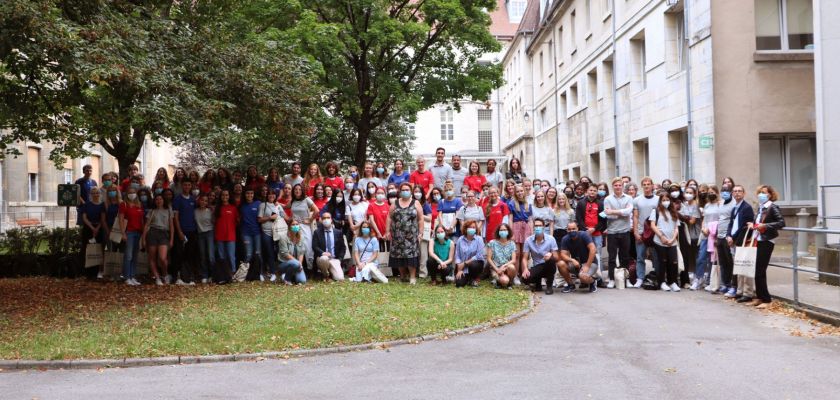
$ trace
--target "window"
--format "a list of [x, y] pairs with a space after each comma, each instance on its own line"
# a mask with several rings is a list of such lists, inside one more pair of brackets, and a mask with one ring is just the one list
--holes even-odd
[[547, 111], [546, 107], [544, 107], [539, 110], [538, 125], [538, 130], [541, 131], [547, 128], [548, 123], [547, 118]]
[[796, 202], [814, 202], [817, 198], [816, 147], [815, 135], [811, 134], [801, 135], [762, 135], [760, 139], [760, 158], [759, 163], [761, 183], [772, 185], [779, 194], [781, 203], [790, 204]]
[[511, 23], [519, 23], [524, 14], [525, 9], [527, 4], [527, 0], [508, 0], [507, 5], [508, 9], [508, 13], [509, 19]]
[[441, 140], [446, 140], [450, 141], [454, 140], [454, 110], [440, 110], [440, 118], [441, 122], [440, 124]]
[[650, 176], [649, 159], [649, 143], [647, 139], [634, 141], [633, 144], [635, 175], [639, 177]]
[[478, 112], [478, 146], [480, 152], [493, 152], [492, 131], [492, 110], [484, 109], [480, 109]]
[[631, 45], [633, 60], [633, 64], [635, 76], [639, 89], [642, 90], [646, 89], [647, 84], [646, 77], [646, 53], [645, 32], [643, 30], [631, 40]]
[[406, 129], [408, 134], [413, 137], [416, 133], [416, 124], [414, 123], [406, 123]]
[[539, 52], [539, 76], [541, 84], [543, 83], [544, 73], [544, 59], [543, 52]]
[[569, 91], [569, 99], [571, 103], [571, 109], [573, 113], [577, 108], [579, 104], [578, 89], [577, 83], [571, 85]]
[[573, 55], [576, 49], [576, 12], [574, 9], [570, 14], [570, 37]]
[[33, 202], [39, 202], [39, 173], [29, 173], [28, 176], [29, 177], [28, 182], [28, 201]]
[[678, 13], [676, 18], [678, 47], [678, 63], [680, 71], [686, 71], [688, 63], [689, 42], [685, 30], [685, 20], [684, 13]]
[[584, 9], [585, 13], [584, 17], [585, 19], [584, 23], [585, 25], [585, 32], [586, 34], [590, 33], [591, 29], [591, 0], [585, 0], [585, 5]]
[[600, 153], [597, 152], [590, 154], [589, 159], [590, 168], [589, 169], [589, 176], [595, 183], [600, 181], [601, 172], [600, 157]]
[[587, 104], [592, 102], [596, 102], [598, 97], [598, 80], [597, 69], [593, 68], [587, 75]]
[[604, 6], [603, 11], [604, 15], [610, 15], [612, 12], [613, 4], [613, 0], [602, 0], [603, 8]]
[[559, 60], [558, 65], [562, 64], [564, 55], [563, 46], [564, 37], [563, 36], [563, 27], [561, 26], [558, 30], [557, 48], [557, 52], [558, 60]]
[[683, 180], [687, 178], [688, 166], [688, 151], [687, 128], [681, 129], [669, 132], [668, 140], [669, 178]]
[[813, 9], [812, 0], [755, 0], [755, 14], [756, 50], [812, 50], [814, 42], [813, 21]]
[[63, 172], [63, 183], [67, 184], [71, 184], [74, 182], [73, 177], [73, 170], [71, 169], [64, 169]]

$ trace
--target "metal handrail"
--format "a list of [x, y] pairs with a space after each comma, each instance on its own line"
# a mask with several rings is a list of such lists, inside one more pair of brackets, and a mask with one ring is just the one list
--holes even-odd
[[[790, 267], [771, 263], [769, 266], [793, 270], [793, 278], [794, 302], [796, 306], [800, 306], [799, 297], [799, 290], [798, 286], [799, 280], [798, 274], [801, 269], [799, 266], [799, 256], [797, 251], [799, 239], [797, 233], [792, 236], [792, 254]], [[823, 228], [811, 228], [785, 227], [781, 229], [784, 231], [820, 234], [840, 234], [840, 230]], [[821, 271], [817, 270], [804, 270], [804, 272], [813, 274], [822, 275], [840, 278], [840, 274], [836, 274], [828, 272]], [[840, 185], [824, 185], [832, 187], [840, 187]]]

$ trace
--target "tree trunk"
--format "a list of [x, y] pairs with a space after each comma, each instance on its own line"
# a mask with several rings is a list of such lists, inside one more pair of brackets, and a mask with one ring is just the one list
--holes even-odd
[[363, 120], [357, 124], [358, 134], [354, 158], [354, 164], [358, 167], [361, 172], [364, 168], [364, 165], [367, 160], [367, 150], [368, 140], [372, 130], [369, 120]]

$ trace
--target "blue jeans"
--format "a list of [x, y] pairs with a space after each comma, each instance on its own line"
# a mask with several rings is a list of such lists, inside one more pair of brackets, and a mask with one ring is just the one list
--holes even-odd
[[236, 268], [236, 241], [217, 241], [216, 246], [218, 259], [228, 261], [231, 267], [231, 271], [235, 274]]
[[214, 233], [212, 230], [207, 232], [198, 233], [198, 241], [199, 251], [202, 269], [202, 276], [204, 279], [208, 279], [210, 269], [215, 262]]
[[271, 234], [267, 234], [263, 231], [261, 234], [261, 250], [262, 254], [263, 266], [264, 271], [268, 271], [273, 274], [275, 273], [276, 263], [277, 256], [275, 248], [275, 243]]
[[254, 235], [242, 235], [242, 244], [243, 244], [245, 259], [244, 257], [245, 262], [251, 262], [252, 257], [255, 255], [260, 256], [261, 254], [261, 233]]
[[696, 279], [703, 281], [706, 268], [709, 264], [709, 253], [707, 250], [707, 246], [708, 240], [706, 239], [700, 240], [698, 254], [696, 261], [696, 269], [695, 273]]
[[[595, 244], [596, 248], [596, 262], [598, 266], [598, 271], [601, 271], [601, 252], [603, 245], [603, 235], [598, 235], [600, 236], [592, 236], [593, 242]], [[604, 277], [604, 274], [601, 274], [602, 278]]]
[[141, 235], [141, 232], [127, 232], [126, 234], [127, 238], [125, 246], [123, 261], [123, 277], [126, 279], [131, 279], [135, 277], [136, 269], [137, 253], [140, 248], [139, 244]]
[[287, 260], [281, 263], [278, 269], [282, 276], [285, 281], [293, 283], [298, 282], [296, 283], [302, 284], [306, 283], [306, 276], [300, 263], [296, 260], [292, 259], [293, 260]]
[[[644, 280], [646, 273], [645, 254], [648, 248], [644, 243], [639, 243], [637, 240], [635, 244], [637, 257], [636, 262], [636, 269], [637, 279]], [[655, 273], [658, 273], [658, 256], [655, 250], [651, 252], [651, 258]], [[651, 247], [652, 251], [655, 248]]]

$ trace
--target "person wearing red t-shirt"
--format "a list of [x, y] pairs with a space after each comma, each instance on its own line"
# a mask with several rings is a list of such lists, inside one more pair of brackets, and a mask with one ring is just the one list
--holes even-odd
[[306, 195], [311, 198], [314, 194], [315, 186], [323, 183], [323, 178], [320, 171], [320, 167], [315, 163], [309, 164], [309, 167], [304, 175], [303, 186], [306, 191]]
[[378, 187], [375, 192], [375, 200], [369, 203], [367, 211], [368, 219], [372, 224], [378, 240], [381, 242], [385, 240], [385, 234], [387, 230], [387, 219], [390, 209], [390, 205], [385, 194], [385, 189], [381, 187]]
[[410, 174], [409, 181], [412, 185], [421, 187], [427, 196], [430, 194], [434, 184], [434, 175], [429, 171], [425, 169], [425, 159], [422, 157], [418, 157], [415, 162], [417, 169]]
[[285, 185], [277, 199], [277, 204], [281, 205], [286, 215], [285, 219], [286, 219], [287, 224], [291, 222], [292, 214], [291, 208], [289, 206], [291, 202], [292, 198], [292, 187], [288, 185]]
[[220, 195], [218, 204], [215, 210], [215, 227], [214, 232], [216, 243], [218, 259], [226, 260], [229, 264], [233, 273], [236, 269], [236, 256], [235, 252], [236, 244], [236, 229], [239, 223], [239, 213], [238, 208], [230, 201], [231, 197], [230, 192], [223, 190]]
[[339, 174], [338, 166], [335, 162], [329, 161], [331, 162], [327, 162], [325, 169], [326, 169], [326, 177], [324, 178], [324, 182], [325, 186], [331, 187], [336, 190], [344, 190], [344, 180]]
[[464, 186], [477, 194], [481, 194], [483, 186], [487, 181], [486, 177], [480, 173], [480, 164], [476, 161], [470, 161], [468, 171], [468, 176], [464, 180]]
[[246, 177], [245, 188], [252, 190], [256, 193], [259, 193], [260, 188], [265, 185], [265, 180], [263, 176], [259, 175], [257, 169], [255, 165], [250, 165], [247, 170]]
[[320, 211], [322, 210], [324, 206], [330, 199], [330, 198], [326, 196], [325, 187], [322, 183], [317, 183], [314, 187], [312, 196], [310, 196], [318, 210], [318, 215], [320, 215]]
[[119, 207], [119, 221], [122, 232], [122, 240], [126, 242], [123, 260], [123, 276], [127, 285], [135, 286], [140, 284], [135, 278], [137, 257], [140, 247], [140, 240], [144, 227], [145, 214], [144, 209], [138, 198], [137, 189], [129, 187], [126, 194], [126, 200]]
[[496, 238], [492, 237], [495, 234], [497, 227], [501, 225], [505, 217], [507, 217], [510, 213], [509, 209], [506, 203], [500, 200], [498, 190], [496, 187], [492, 187], [488, 190], [487, 203], [481, 208], [484, 210], [485, 218], [485, 232], [484, 236], [487, 242]]
[[598, 190], [596, 185], [590, 185], [587, 189], [587, 195], [582, 199], [578, 203], [575, 211], [577, 224], [580, 230], [588, 232], [592, 238], [596, 248], [596, 257], [600, 267], [600, 253], [603, 242], [602, 232], [606, 229], [606, 215], [603, 214], [604, 210], [603, 202], [598, 196]]

